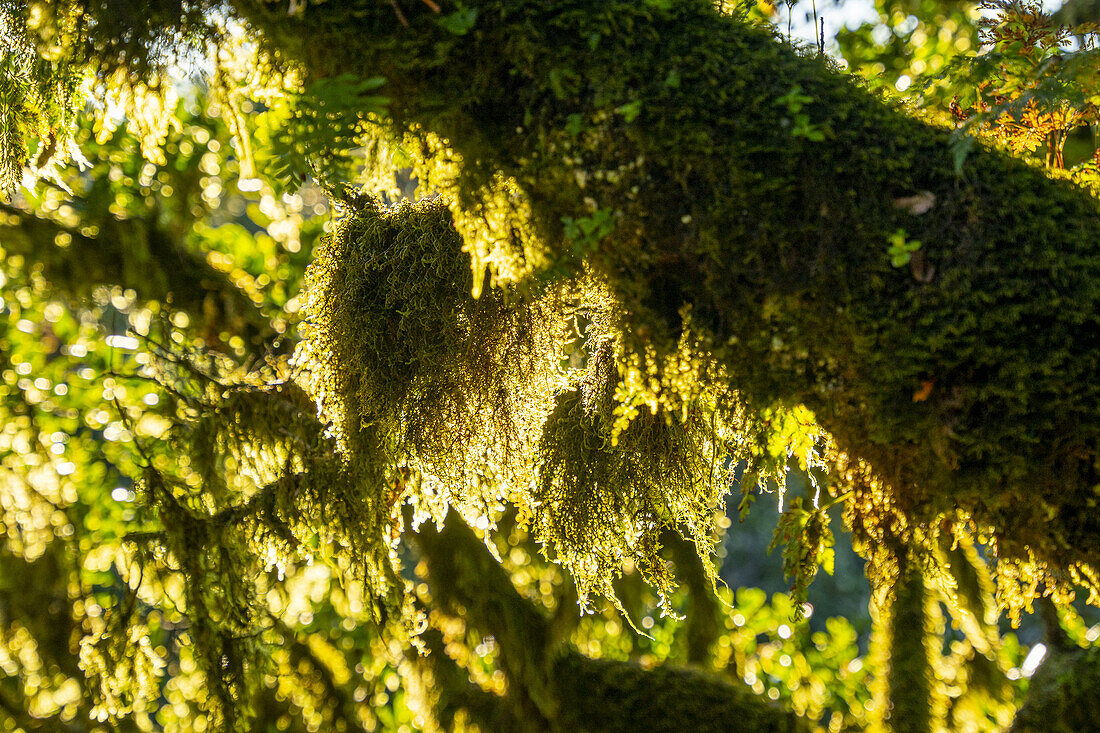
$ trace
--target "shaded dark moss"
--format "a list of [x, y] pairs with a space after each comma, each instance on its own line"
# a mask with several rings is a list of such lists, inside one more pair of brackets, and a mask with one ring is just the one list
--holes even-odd
[[735, 687], [726, 681], [696, 670], [663, 666], [648, 670], [630, 662], [588, 659], [575, 652], [566, 652], [554, 663], [554, 690], [561, 701], [559, 716], [552, 730], [603, 733], [631, 732], [642, 730], [658, 733], [686, 731], [716, 733], [734, 730], [758, 733], [791, 733], [808, 730], [808, 726], [795, 715], [769, 704], [746, 688]]
[[889, 657], [885, 660], [889, 696], [884, 717], [890, 733], [929, 733], [933, 730], [932, 693], [934, 672], [930, 664], [932, 638], [927, 611], [928, 599], [923, 574], [915, 564], [910, 563], [908, 567], [903, 567], [890, 602], [889, 618], [885, 630], [889, 637]]

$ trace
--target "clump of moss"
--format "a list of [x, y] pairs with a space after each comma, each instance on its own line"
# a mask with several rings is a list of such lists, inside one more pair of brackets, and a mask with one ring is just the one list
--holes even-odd
[[376, 466], [394, 482], [421, 481], [421, 496], [436, 494], [444, 502], [480, 501], [480, 514], [495, 501], [499, 491], [517, 491], [530, 481], [530, 456], [558, 376], [555, 357], [562, 320], [549, 300], [496, 289], [473, 298], [475, 280], [446, 206], [440, 200], [403, 205], [387, 210], [371, 199], [357, 199], [316, 258], [307, 276], [304, 343], [296, 359], [310, 371], [310, 386], [326, 418], [334, 423], [337, 440], [348, 461]]
[[713, 539], [713, 518], [728, 487], [723, 475], [725, 451], [712, 408], [696, 403], [681, 414], [643, 409], [616, 432], [615, 391], [620, 379], [612, 343], [606, 340], [597, 345], [582, 379], [557, 395], [555, 407], [547, 419], [538, 448], [537, 478], [533, 492], [535, 534], [550, 556], [572, 572], [584, 608], [591, 592], [615, 599], [611, 582], [621, 574], [624, 560], [634, 560], [645, 579], [656, 587], [665, 610], [675, 582], [659, 553], [661, 533], [671, 527], [695, 544], [712, 584], [716, 581], [709, 554]]

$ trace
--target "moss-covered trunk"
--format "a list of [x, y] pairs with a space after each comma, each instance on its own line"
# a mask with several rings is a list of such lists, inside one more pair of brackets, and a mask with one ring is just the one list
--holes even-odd
[[[996, 528], [1002, 555], [1026, 557], [1028, 548], [1063, 570], [1081, 562], [1100, 567], [1100, 525], [1091, 505], [1098, 482], [1100, 330], [1100, 212], [1094, 199], [1017, 161], [988, 151], [973, 151], [957, 175], [947, 133], [922, 124], [867, 94], [818, 59], [802, 58], [768, 31], [721, 14], [708, 1], [472, 0], [436, 16], [425, 3], [405, 3], [403, 24], [390, 4], [373, 0], [321, 4], [288, 16], [286, 4], [237, 0], [234, 4], [272, 46], [304, 63], [311, 75], [386, 75], [397, 129], [415, 124], [446, 137], [463, 163], [458, 178], [435, 180], [435, 186], [454, 185], [456, 218], [474, 250], [507, 282], [534, 271], [569, 272], [583, 260], [608, 279], [624, 304], [625, 326], [637, 340], [667, 350], [679, 333], [684, 306], [713, 343], [736, 385], [755, 404], [804, 402], [850, 453], [868, 460], [896, 491], [899, 508], [922, 520], [961, 506]], [[893, 266], [887, 253], [893, 243], [922, 243], [906, 265]], [[487, 194], [498, 171], [514, 178], [519, 187], [504, 199]]]

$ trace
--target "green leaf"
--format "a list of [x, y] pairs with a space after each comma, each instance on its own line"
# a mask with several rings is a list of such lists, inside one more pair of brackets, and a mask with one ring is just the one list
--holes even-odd
[[616, 111], [623, 116], [625, 122], [630, 123], [636, 119], [640, 113], [642, 108], [642, 100], [634, 100], [617, 108]]
[[579, 113], [572, 113], [567, 117], [565, 129], [567, 133], [572, 137], [578, 137], [583, 130], [585, 125], [583, 116]]
[[804, 105], [812, 101], [812, 97], [802, 94], [802, 89], [799, 84], [795, 84], [787, 94], [777, 99], [775, 104], [786, 107], [789, 112], [793, 114], [800, 112]]
[[478, 12], [476, 8], [465, 8], [460, 5], [459, 9], [447, 15], [439, 17], [435, 22], [441, 27], [450, 33], [461, 36], [469, 32], [474, 26], [477, 20]]
[[974, 138], [968, 135], [963, 134], [957, 136], [950, 146], [952, 158], [956, 175], [961, 175], [963, 166], [974, 143]]

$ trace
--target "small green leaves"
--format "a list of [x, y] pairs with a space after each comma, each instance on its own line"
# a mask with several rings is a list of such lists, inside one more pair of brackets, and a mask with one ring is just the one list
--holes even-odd
[[598, 209], [591, 216], [578, 218], [562, 217], [565, 237], [573, 242], [574, 253], [578, 256], [583, 256], [596, 247], [599, 241], [611, 233], [614, 228], [614, 219], [611, 211]]
[[476, 23], [478, 12], [476, 8], [466, 8], [459, 3], [458, 9], [451, 13], [440, 17], [435, 21], [438, 25], [448, 32], [454, 35], [460, 36], [464, 35], [470, 31]]
[[407, 149], [400, 145], [396, 145], [391, 155], [391, 163], [395, 168], [399, 169], [408, 167], [412, 165], [412, 158]]
[[892, 266], [896, 268], [902, 267], [909, 263], [914, 253], [918, 251], [922, 245], [921, 241], [914, 240], [910, 241], [906, 239], [906, 231], [900, 228], [889, 236], [888, 240], [890, 244], [887, 252]]
[[787, 94], [777, 99], [775, 104], [786, 107], [787, 111], [793, 114], [800, 112], [804, 105], [812, 101], [812, 97], [806, 95], [802, 93], [802, 89], [799, 84], [795, 84]]
[[636, 119], [640, 113], [642, 108], [642, 100], [635, 100], [617, 107], [616, 112], [622, 115], [625, 122], [630, 123]]
[[807, 114], [797, 114], [795, 118], [791, 133], [793, 137], [802, 137], [815, 142], [819, 142], [825, 140], [825, 135], [823, 131], [811, 123]]
[[826, 510], [804, 505], [800, 497], [795, 499], [787, 510], [780, 517], [769, 552], [782, 543], [784, 575], [792, 580], [791, 592], [796, 620], [801, 620], [803, 613], [803, 603], [806, 599], [809, 585], [820, 567], [831, 575], [834, 569], [834, 540]]
[[371, 93], [385, 84], [385, 77], [360, 78], [351, 74], [317, 80], [302, 93], [291, 97], [276, 112], [277, 118], [268, 123], [277, 126], [272, 133], [273, 174], [290, 191], [296, 190], [307, 178], [314, 177], [332, 184], [342, 182], [355, 164], [351, 151], [361, 145], [361, 138], [371, 115], [380, 116], [387, 114], [390, 97]]
[[775, 103], [786, 108], [787, 112], [792, 115], [793, 120], [784, 119], [782, 124], [791, 126], [791, 137], [800, 137], [816, 142], [824, 141], [826, 135], [826, 130], [810, 122], [809, 115], [801, 111], [805, 105], [812, 101], [812, 97], [802, 93], [802, 87], [796, 83], [787, 94], [777, 99]]
[[576, 137], [580, 135], [585, 126], [584, 116], [579, 113], [573, 113], [567, 116], [565, 130], [570, 137]]
[[664, 86], [669, 89], [678, 89], [681, 84], [681, 77], [680, 72], [676, 69], [671, 69], [666, 76], [664, 82]]

